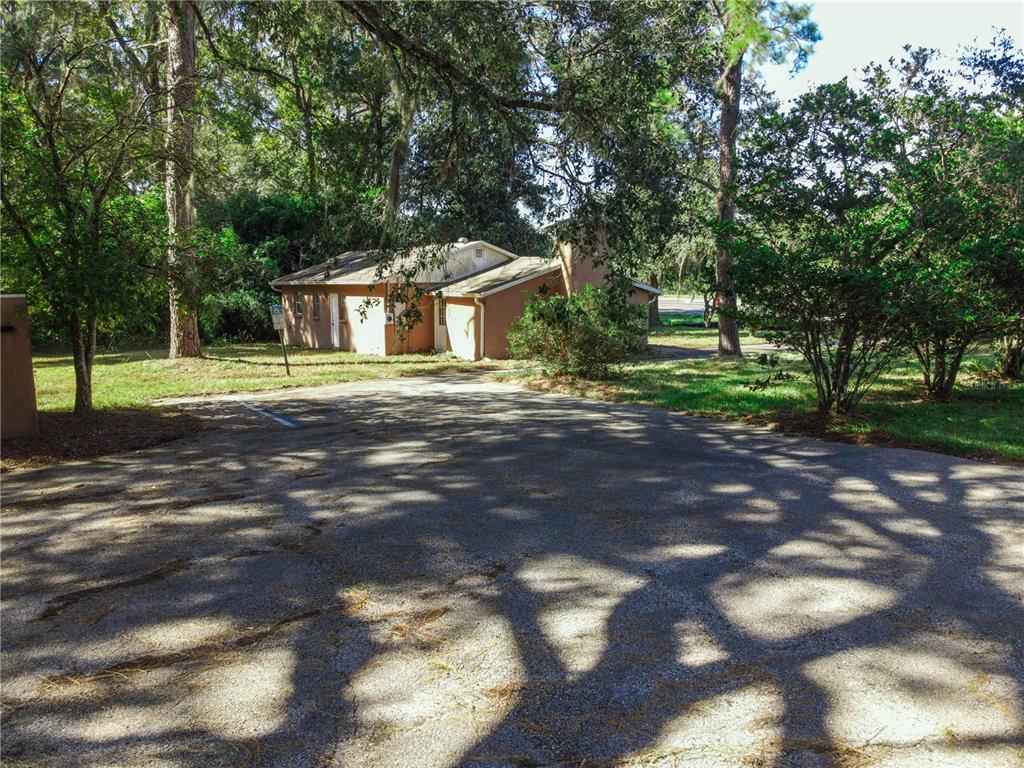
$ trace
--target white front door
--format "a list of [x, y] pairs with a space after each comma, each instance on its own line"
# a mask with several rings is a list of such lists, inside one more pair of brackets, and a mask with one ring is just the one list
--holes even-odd
[[331, 334], [331, 344], [333, 348], [337, 348], [341, 347], [339, 296], [338, 293], [330, 293], [330, 312]]
[[435, 296], [434, 302], [435, 312], [435, 336], [434, 349], [438, 352], [444, 352], [448, 350], [448, 338], [446, 322], [446, 303], [444, 298], [440, 296]]

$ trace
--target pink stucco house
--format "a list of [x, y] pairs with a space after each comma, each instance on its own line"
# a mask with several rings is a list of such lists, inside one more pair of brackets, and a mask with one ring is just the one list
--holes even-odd
[[[547, 291], [565, 294], [604, 279], [604, 270], [582, 259], [570, 244], [560, 244], [558, 258], [521, 257], [483, 240], [465, 240], [431, 247], [429, 267], [419, 266], [421, 251], [397, 259], [385, 270], [380, 269], [379, 251], [352, 251], [270, 282], [272, 287], [281, 293], [286, 321], [285, 340], [288, 344], [317, 348], [333, 348], [380, 355], [433, 351], [450, 352], [465, 359], [507, 358], [506, 335], [511, 324], [522, 314], [528, 297], [546, 287]], [[399, 332], [404, 305], [390, 306], [385, 300], [393, 286], [405, 279], [420, 286], [424, 292], [419, 305], [421, 319], [405, 335]], [[658, 289], [634, 281], [630, 300], [645, 304], [659, 294]]]

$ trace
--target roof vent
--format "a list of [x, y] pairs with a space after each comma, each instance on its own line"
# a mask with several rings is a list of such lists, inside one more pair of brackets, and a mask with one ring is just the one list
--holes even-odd
[[469, 243], [468, 238], [467, 238], [463, 236], [459, 238], [457, 242], [461, 244]]

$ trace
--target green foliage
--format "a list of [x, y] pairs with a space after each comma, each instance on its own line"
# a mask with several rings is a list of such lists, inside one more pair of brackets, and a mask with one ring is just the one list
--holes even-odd
[[735, 61], [750, 49], [755, 60], [768, 60], [779, 64], [791, 59], [795, 70], [799, 70], [805, 65], [814, 45], [821, 37], [817, 26], [810, 18], [811, 4], [789, 2], [785, 0], [725, 0], [724, 7], [727, 23], [722, 37], [724, 57], [727, 62]]
[[513, 357], [536, 359], [553, 375], [591, 379], [608, 377], [613, 365], [624, 360], [638, 350], [646, 331], [646, 316], [644, 307], [629, 303], [622, 286], [614, 285], [600, 287], [589, 285], [582, 290], [568, 296], [560, 295], [549, 296], [535, 295], [528, 302], [523, 316], [514, 323], [508, 334], [509, 350]]
[[196, 310], [204, 337], [212, 340], [237, 342], [273, 338], [267, 307], [278, 300], [267, 284], [278, 272], [277, 261], [267, 257], [265, 248], [252, 249], [240, 243], [233, 228], [223, 227], [217, 233], [201, 228], [196, 231], [192, 244], [195, 260], [190, 270], [188, 284], [179, 285], [182, 302]]
[[752, 132], [744, 153], [739, 206], [745, 221], [728, 233], [737, 259], [736, 282], [744, 303], [740, 317], [772, 341], [799, 351], [810, 367], [821, 412], [851, 410], [883, 369], [906, 347], [907, 339], [901, 319], [902, 262], [895, 251], [907, 234], [907, 214], [885, 196], [885, 161], [893, 149], [885, 118], [871, 100], [854, 92], [844, 80], [803, 95], [788, 113], [764, 117]]
[[147, 190], [146, 158], [153, 149], [150, 104], [109, 42], [109, 32], [96, 14], [74, 4], [25, 4], [5, 10], [2, 62], [2, 177], [0, 183], [3, 211], [5, 289], [29, 292], [41, 332], [71, 343], [76, 355], [77, 412], [91, 410], [91, 366], [99, 330], [131, 326], [141, 299], [149, 296], [158, 258], [157, 235], [161, 217], [154, 195], [138, 194]]
[[[1009, 332], [1024, 319], [1024, 207], [1024, 102], [991, 85], [954, 86], [954, 74], [935, 67], [931, 51], [907, 49], [907, 57], [890, 68], [870, 67], [867, 94], [887, 117], [896, 150], [890, 156], [889, 195], [910, 212], [909, 236], [906, 243], [905, 296], [901, 309], [922, 373], [926, 391], [933, 398], [948, 398], [952, 393], [963, 357], [976, 345]], [[1024, 74], [1024, 55], [1000, 59], [999, 75]]]
[[1002, 48], [965, 57], [974, 72], [964, 72], [959, 86], [952, 73], [934, 68], [931, 51], [909, 50], [905, 60], [866, 69], [867, 86], [858, 93], [843, 81], [806, 94], [787, 115], [764, 115], [744, 149], [741, 207], [746, 217], [732, 232], [732, 244], [742, 257], [740, 283], [744, 294], [744, 314], [770, 338], [800, 351], [812, 367], [822, 410], [849, 411], [887, 362], [905, 347], [914, 349], [929, 397], [944, 399], [952, 394], [963, 359], [977, 345], [1005, 336], [1010, 371], [1024, 313], [1024, 194], [1024, 123], [1021, 100], [997, 84], [1024, 80], [1024, 59]]

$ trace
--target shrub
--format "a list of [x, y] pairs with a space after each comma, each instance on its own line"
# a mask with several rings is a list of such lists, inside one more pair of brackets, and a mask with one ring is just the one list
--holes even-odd
[[[872, 67], [868, 93], [888, 119], [887, 126], [901, 150], [890, 154], [888, 194], [911, 212], [907, 238], [904, 299], [901, 307], [929, 398], [946, 399], [953, 394], [958, 372], [966, 355], [978, 346], [1010, 334], [1022, 318], [1024, 299], [1024, 206], [1021, 199], [1021, 178], [1024, 173], [1024, 113], [1021, 102], [1010, 104], [1004, 91], [983, 86], [983, 79], [954, 78], [952, 73], [934, 66], [932, 52], [917, 49], [896, 66], [895, 73], [881, 67]], [[1024, 74], [1024, 56], [1006, 59], [1004, 70]]]
[[881, 372], [909, 343], [900, 312], [904, 270], [898, 251], [907, 231], [907, 212], [885, 195], [886, 159], [892, 150], [884, 116], [868, 98], [856, 94], [844, 81], [804, 94], [787, 114], [764, 116], [751, 136], [744, 151], [742, 168], [744, 187], [738, 199], [741, 217], [729, 234], [733, 251], [737, 254], [736, 285], [744, 303], [740, 318], [770, 340], [799, 351], [810, 367], [821, 413], [850, 411]]
[[601, 287], [588, 285], [581, 291], [568, 296], [535, 294], [528, 302], [523, 315], [511, 326], [508, 336], [510, 354], [517, 358], [531, 358], [540, 361], [546, 372], [554, 375], [593, 379], [606, 377], [610, 374], [612, 365], [625, 359], [642, 345], [646, 330], [645, 307], [629, 303], [625, 291], [616, 285]]

